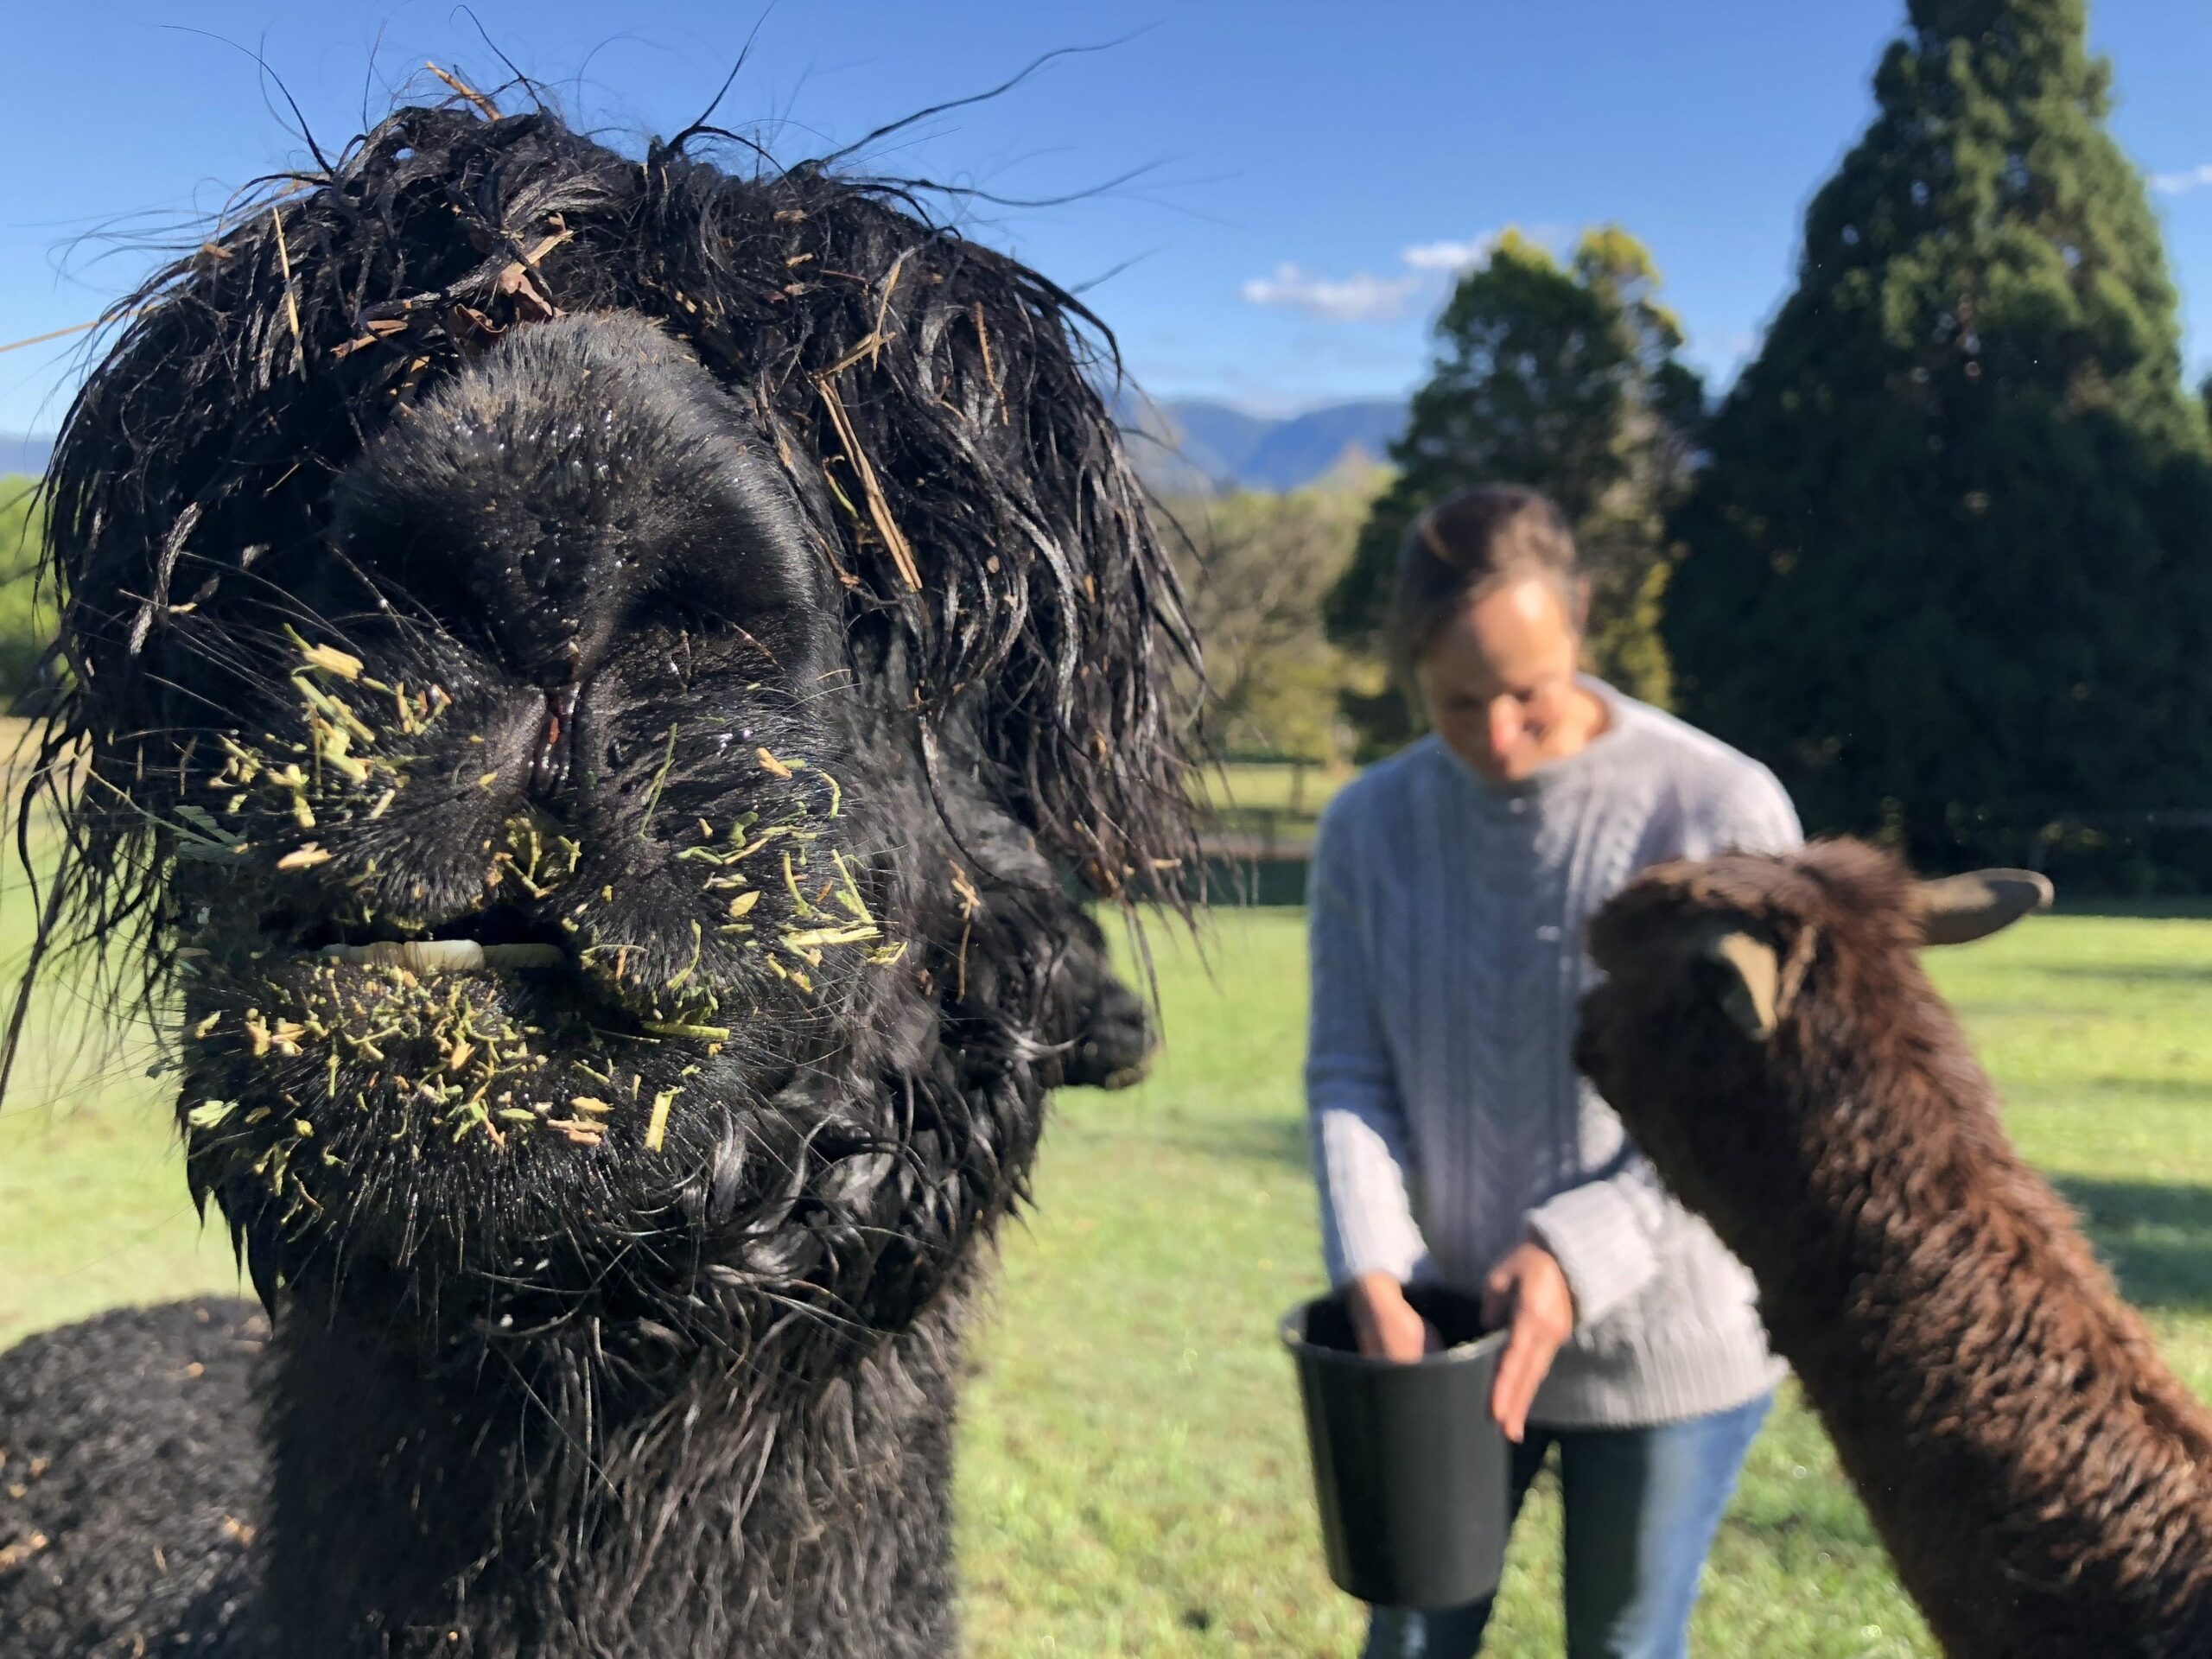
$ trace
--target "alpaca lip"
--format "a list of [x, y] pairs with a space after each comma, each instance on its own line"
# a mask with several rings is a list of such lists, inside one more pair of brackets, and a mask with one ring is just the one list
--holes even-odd
[[571, 969], [579, 964], [562, 930], [529, 906], [502, 903], [424, 923], [347, 925], [326, 919], [306, 925], [287, 918], [276, 922], [276, 930], [291, 933], [284, 956], [296, 960], [361, 969], [398, 968], [419, 977]]
[[554, 969], [569, 965], [569, 953], [556, 944], [532, 943], [486, 944], [467, 938], [435, 939], [380, 941], [361, 945], [333, 944], [315, 953], [316, 959], [365, 966], [393, 965], [421, 976]]

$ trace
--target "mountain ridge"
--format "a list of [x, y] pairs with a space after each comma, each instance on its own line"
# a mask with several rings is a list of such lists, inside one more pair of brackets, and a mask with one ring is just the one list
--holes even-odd
[[1236, 488], [1279, 493], [1312, 485], [1353, 458], [1381, 462], [1407, 423], [1408, 404], [1390, 399], [1344, 399], [1281, 417], [1262, 416], [1217, 400], [1190, 397], [1144, 400], [1127, 392], [1113, 399], [1115, 413], [1130, 435], [1133, 462], [1147, 485], [1161, 495], [1221, 493]]
[[[1110, 398], [1115, 415], [1127, 430], [1135, 468], [1149, 486], [1163, 495], [1213, 493], [1238, 489], [1279, 493], [1311, 486], [1352, 458], [1380, 462], [1406, 425], [1407, 404], [1399, 399], [1355, 399], [1333, 402], [1282, 416], [1260, 416], [1216, 399], [1186, 397], [1147, 400], [1126, 390]], [[46, 467], [54, 443], [51, 436], [0, 433], [0, 475], [39, 475]]]

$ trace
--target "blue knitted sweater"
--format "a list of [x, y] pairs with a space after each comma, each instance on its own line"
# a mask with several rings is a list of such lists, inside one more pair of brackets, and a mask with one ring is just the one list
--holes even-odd
[[1671, 1421], [1736, 1406], [1771, 1387], [1782, 1371], [1766, 1348], [1750, 1274], [1667, 1192], [1570, 1059], [1578, 1003], [1597, 974], [1583, 947], [1584, 922], [1642, 868], [1665, 859], [1795, 848], [1802, 836], [1791, 804], [1768, 770], [1710, 737], [1595, 680], [1584, 681], [1609, 706], [1610, 725], [1583, 750], [1515, 785], [1488, 785], [1433, 736], [1367, 772], [1333, 800], [1320, 823], [1310, 877], [1311, 1017], [1306, 1075], [1328, 1268], [1337, 1282], [1374, 1269], [1472, 1287], [1512, 1246], [1533, 1237], [1559, 1259], [1576, 1300], [1577, 1326], [1539, 1394], [1531, 1419], [1556, 1426], [1632, 1426]]

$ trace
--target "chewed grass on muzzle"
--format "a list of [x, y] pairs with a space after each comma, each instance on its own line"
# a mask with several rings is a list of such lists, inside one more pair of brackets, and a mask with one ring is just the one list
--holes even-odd
[[43, 728], [40, 783], [67, 827], [40, 933], [44, 957], [89, 949], [107, 1001], [135, 989], [175, 1046], [187, 1182], [226, 1223], [276, 1327], [257, 1393], [229, 1366], [181, 1385], [175, 1354], [118, 1362], [130, 1332], [56, 1336], [116, 1423], [159, 1423], [161, 1447], [228, 1449], [191, 1494], [120, 1512], [178, 1465], [76, 1432], [86, 1502], [69, 1515], [28, 1499], [60, 1558], [100, 1528], [133, 1594], [55, 1603], [38, 1573], [0, 1575], [0, 1627], [68, 1629], [73, 1645], [323, 1654], [943, 1656], [954, 1650], [949, 1465], [958, 1337], [996, 1230], [1025, 1199], [1052, 1090], [1140, 1076], [1155, 1035], [1086, 903], [1192, 906], [1198, 661], [1172, 563], [1105, 402], [1111, 345], [1065, 289], [931, 220], [918, 187], [700, 156], [704, 128], [637, 156], [478, 97], [398, 111], [315, 170], [273, 183], [124, 302], [65, 423], [46, 489], [63, 689]]
[[[279, 730], [218, 737], [213, 772], [196, 775], [188, 752], [179, 772], [199, 787], [175, 804], [180, 857], [194, 869], [186, 886], [202, 893], [179, 950], [187, 986], [189, 1087], [179, 1107], [193, 1167], [204, 1181], [234, 1165], [266, 1189], [286, 1224], [324, 1210], [320, 1187], [352, 1179], [362, 1158], [420, 1160], [427, 1140], [480, 1140], [496, 1151], [543, 1132], [575, 1148], [601, 1148], [611, 1133], [658, 1154], [686, 1087], [766, 1001], [756, 975], [811, 1006], [845, 989], [856, 967], [893, 968], [908, 948], [886, 937], [843, 851], [824, 842], [844, 808], [842, 785], [804, 758], [757, 747], [724, 757], [731, 769], [758, 774], [763, 803], [716, 822], [660, 815], [682, 729], [674, 721], [638, 809], [637, 836], [675, 846], [671, 868], [701, 895], [681, 963], [594, 926], [593, 911], [617, 906], [615, 882], [581, 883], [586, 849], [560, 817], [535, 808], [512, 815], [480, 844], [480, 893], [436, 927], [423, 914], [441, 896], [418, 878], [394, 890], [379, 862], [405, 856], [374, 834], [410, 787], [439, 787], [423, 771], [429, 740], [455, 706], [442, 683], [385, 683], [347, 651], [286, 631], [296, 654]], [[331, 943], [286, 953], [233, 912], [307, 887]], [[549, 993], [563, 973], [588, 982], [603, 1006], [586, 1011]], [[532, 907], [556, 937], [513, 938], [518, 902]], [[641, 1050], [696, 1046], [697, 1058], [638, 1068]], [[448, 783], [491, 791], [501, 782], [495, 767]], [[487, 746], [472, 732], [461, 744], [462, 772]]]

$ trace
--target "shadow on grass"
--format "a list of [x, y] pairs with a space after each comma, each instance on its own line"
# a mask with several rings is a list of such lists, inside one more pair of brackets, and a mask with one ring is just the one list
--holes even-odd
[[2100, 1108], [2113, 1104], [2113, 1096], [2123, 1100], [2128, 1097], [2152, 1098], [2179, 1103], [2212, 1103], [2212, 1083], [2175, 1078], [2141, 1078], [2117, 1076], [2104, 1076], [2093, 1079], [2088, 1087], [2095, 1095], [2083, 1103]]
[[2212, 1312], [2212, 1186], [2069, 1177], [2056, 1177], [2052, 1184], [2081, 1216], [2082, 1224], [2100, 1255], [2114, 1274], [2126, 1299], [2140, 1306], [2171, 1311]]
[[1271, 1117], [1208, 1123], [1186, 1128], [1177, 1137], [1188, 1147], [1216, 1157], [1274, 1165], [1306, 1174], [1311, 1168], [1307, 1122], [1301, 1116], [1294, 1118]]
[[2047, 1024], [2071, 1020], [2087, 1020], [2099, 1017], [2095, 1012], [2063, 1001], [2011, 998], [1965, 998], [1952, 999], [1953, 1010], [1967, 1020], [2023, 1019]]
[[[2099, 1256], [2114, 1274], [2126, 1299], [2140, 1307], [2212, 1313], [2212, 1185], [2060, 1176], [2052, 1184], [2078, 1216]], [[1309, 1144], [1304, 1119], [1268, 1117], [1237, 1122], [1175, 1125], [1169, 1134], [1180, 1146], [1208, 1156], [1266, 1165], [1310, 1179]], [[2171, 1080], [2114, 1078], [2099, 1079], [2099, 1090], [2212, 1102], [2212, 1087]]]
[[2126, 1111], [2131, 1103], [2153, 1103], [2186, 1108], [2199, 1106], [2212, 1108], [2212, 1081], [2171, 1077], [2140, 1077], [2120, 1075], [2104, 1075], [2088, 1079], [2032, 1079], [2012, 1084], [2004, 1092], [2007, 1104], [2050, 1110], [2063, 1110], [2082, 1117], [2114, 1110]]
[[2132, 982], [2199, 983], [2212, 982], [2212, 962], [2198, 964], [2167, 963], [2063, 963], [2046, 966], [2039, 971], [2051, 978], [2086, 980], [2118, 983]]
[[2212, 920], [2212, 898], [2201, 895], [2176, 895], [2137, 899], [2121, 896], [2093, 894], [2077, 898], [2061, 896], [2051, 912], [2056, 915], [2107, 919]]

